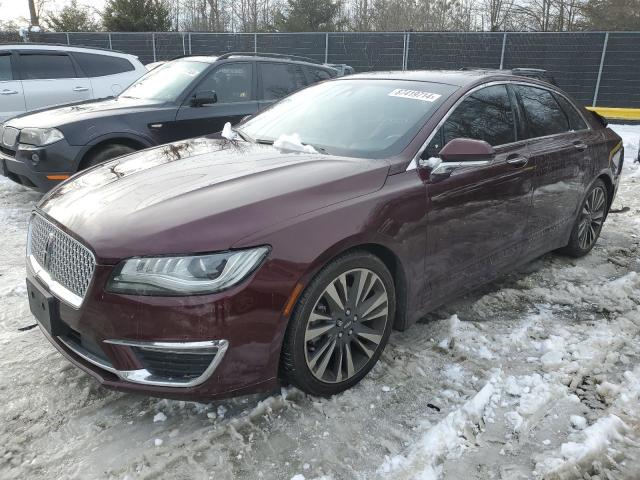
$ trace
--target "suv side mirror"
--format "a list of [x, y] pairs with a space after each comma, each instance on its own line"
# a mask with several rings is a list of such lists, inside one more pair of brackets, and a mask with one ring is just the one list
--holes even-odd
[[200, 91], [196, 92], [191, 101], [191, 105], [195, 107], [200, 107], [204, 105], [217, 103], [217, 95], [215, 91]]
[[495, 151], [493, 147], [485, 141], [466, 138], [457, 138], [448, 142], [440, 151], [439, 156], [443, 162], [456, 162], [479, 161], [488, 161], [493, 159], [495, 155]]

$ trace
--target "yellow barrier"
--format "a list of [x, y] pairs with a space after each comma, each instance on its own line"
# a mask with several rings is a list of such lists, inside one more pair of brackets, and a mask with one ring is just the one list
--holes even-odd
[[623, 120], [640, 121], [640, 108], [621, 108], [599, 107], [585, 107], [589, 110], [593, 111], [597, 113], [608, 120]]

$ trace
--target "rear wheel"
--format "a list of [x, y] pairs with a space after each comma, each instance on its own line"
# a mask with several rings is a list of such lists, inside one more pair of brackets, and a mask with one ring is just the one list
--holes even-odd
[[82, 169], [89, 168], [111, 159], [137, 151], [135, 149], [126, 145], [118, 144], [111, 144], [99, 149], [84, 160], [82, 165]]
[[282, 352], [282, 368], [285, 378], [299, 388], [310, 394], [328, 396], [344, 391], [357, 383], [368, 373], [378, 360], [390, 334], [395, 311], [395, 293], [392, 276], [382, 261], [368, 252], [356, 251], [338, 258], [325, 267], [308, 286], [298, 303], [286, 333]]
[[569, 243], [561, 252], [574, 257], [580, 257], [586, 255], [593, 247], [598, 239], [607, 213], [608, 205], [608, 198], [606, 186], [602, 180], [597, 180], [591, 188], [583, 202], [579, 215], [571, 235]]

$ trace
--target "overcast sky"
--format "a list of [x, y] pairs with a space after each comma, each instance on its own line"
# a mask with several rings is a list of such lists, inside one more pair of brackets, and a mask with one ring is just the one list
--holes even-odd
[[[21, 18], [28, 19], [29, 15], [28, 0], [0, 0], [0, 20], [7, 21], [20, 19]], [[45, 0], [44, 12], [57, 11], [69, 3], [69, 0]], [[100, 9], [104, 6], [105, 0], [79, 0], [77, 4], [89, 6], [89, 8]]]

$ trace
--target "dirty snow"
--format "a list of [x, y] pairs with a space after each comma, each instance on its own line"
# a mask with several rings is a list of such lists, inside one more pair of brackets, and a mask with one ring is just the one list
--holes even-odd
[[356, 388], [330, 399], [314, 398], [289, 387], [265, 394], [203, 404], [155, 399], [109, 391], [64, 360], [33, 326], [24, 288], [24, 253], [28, 213], [40, 196], [0, 177], [0, 221], [2, 225], [0, 289], [0, 478], [5, 479], [308, 479], [570, 479], [638, 479], [640, 461], [640, 165], [631, 163], [636, 156], [640, 126], [614, 126], [626, 143], [625, 174], [614, 209], [624, 209], [609, 216], [598, 245], [588, 257], [576, 260], [548, 254], [514, 273], [432, 313], [406, 332], [394, 333], [378, 365]]

